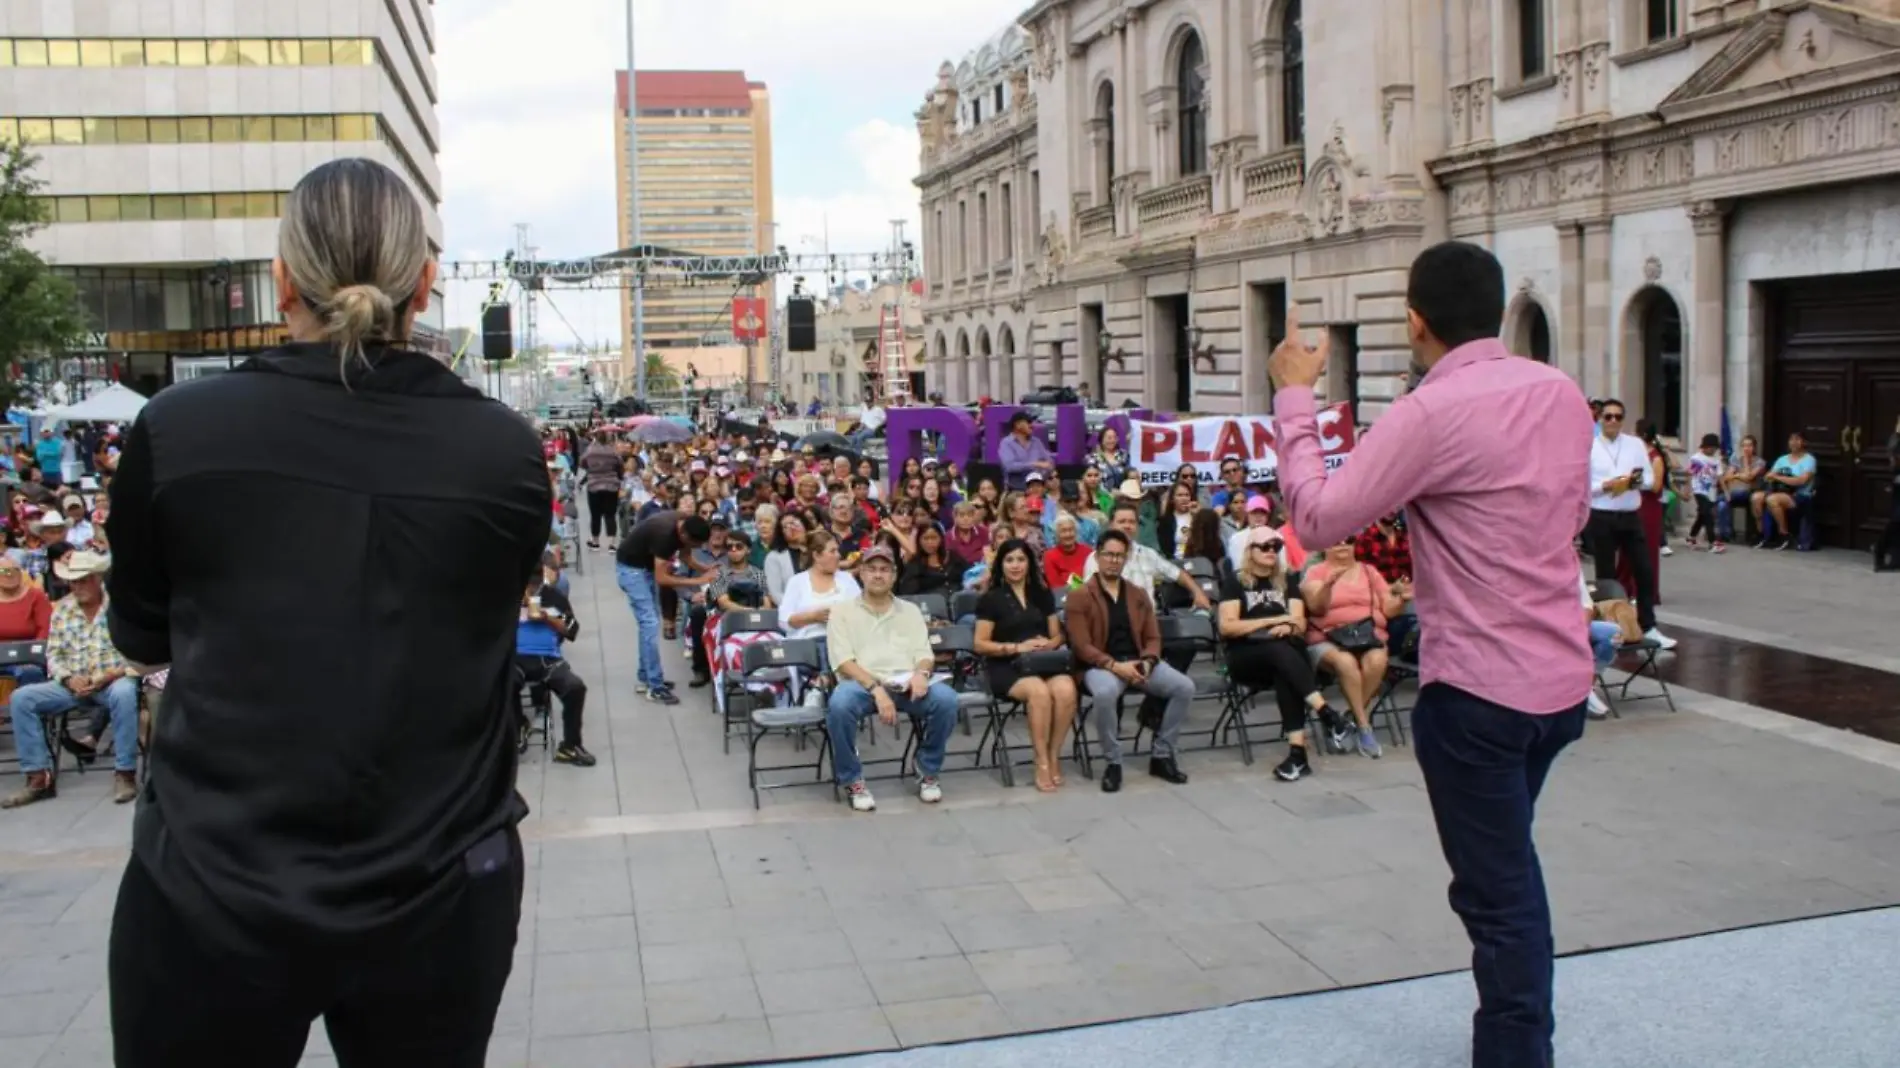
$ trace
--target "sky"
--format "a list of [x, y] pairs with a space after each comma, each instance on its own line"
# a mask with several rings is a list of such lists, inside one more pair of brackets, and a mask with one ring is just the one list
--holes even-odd
[[[956, 62], [1027, 9], [1030, 0], [957, 0], [953, 3], [870, 5], [842, 0], [634, 0], [637, 63], [641, 69], [738, 69], [767, 85], [772, 95], [775, 211], [781, 243], [794, 252], [819, 252], [827, 236], [832, 253], [883, 252], [890, 244], [891, 220], [904, 218], [913, 244], [920, 241], [915, 115], [944, 60]], [[614, 250], [617, 242], [613, 137], [614, 72], [626, 66], [626, 0], [459, 0], [435, 7], [446, 259], [494, 259], [515, 245], [516, 223], [526, 223], [543, 258], [572, 258]], [[540, 315], [542, 336], [550, 343], [619, 342], [616, 295], [557, 291]], [[475, 325], [485, 285], [452, 287], [445, 312], [447, 326]]]

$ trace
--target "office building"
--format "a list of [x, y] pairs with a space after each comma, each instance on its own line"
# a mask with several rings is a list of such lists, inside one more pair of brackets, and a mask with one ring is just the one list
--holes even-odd
[[[352, 0], [314, 4], [274, 0], [152, 0], [113, 4], [49, 0], [11, 5], [0, 31], [0, 138], [25, 142], [39, 156], [49, 225], [33, 238], [36, 249], [75, 279], [93, 327], [82, 357], [63, 361], [97, 380], [109, 372], [146, 391], [212, 370], [283, 339], [268, 265], [276, 252], [279, 214], [285, 196], [302, 175], [329, 159], [375, 158], [405, 177], [423, 203], [433, 244], [441, 243], [433, 10], [428, 0]], [[428, 346], [439, 344], [440, 294], [424, 317]]]
[[[642, 71], [636, 82], [641, 243], [693, 255], [749, 255], [773, 248], [770, 96], [765, 85], [737, 71]], [[664, 350], [733, 344], [731, 301], [736, 296], [770, 296], [771, 286], [751, 287], [707, 280], [688, 287], [656, 287], [647, 291], [644, 303], [644, 340], [650, 350], [660, 350], [670, 363], [683, 367], [683, 357]], [[615, 141], [621, 248], [632, 244], [628, 231], [627, 114], [626, 73], [616, 72]], [[767, 345], [751, 346], [749, 382], [761, 388], [766, 381]], [[632, 302], [629, 294], [622, 294], [623, 356], [632, 371]]]

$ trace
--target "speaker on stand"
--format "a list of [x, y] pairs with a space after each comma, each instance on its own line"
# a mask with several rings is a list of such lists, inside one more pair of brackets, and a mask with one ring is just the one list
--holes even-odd
[[786, 306], [786, 350], [794, 352], [816, 352], [815, 303], [813, 297], [795, 296], [788, 299]]

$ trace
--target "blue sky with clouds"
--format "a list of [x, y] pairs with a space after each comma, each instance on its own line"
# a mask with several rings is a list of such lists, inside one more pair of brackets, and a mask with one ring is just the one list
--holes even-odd
[[[799, 251], [800, 238], [828, 231], [833, 252], [880, 252], [888, 245], [891, 218], [910, 218], [913, 241], [917, 234], [915, 113], [944, 59], [955, 61], [1025, 10], [1028, 0], [947, 0], [917, 5], [870, 5], [839, 0], [635, 0], [638, 65], [647, 69], [738, 69], [768, 85], [773, 96], [775, 210], [783, 243]], [[569, 257], [614, 248], [613, 72], [625, 66], [625, 0], [458, 0], [436, 6], [446, 259], [495, 258], [514, 244], [515, 223], [531, 224], [533, 241], [547, 257]], [[585, 339], [618, 342], [617, 302], [610, 294], [558, 294], [562, 312]], [[446, 310], [449, 325], [472, 325], [483, 286], [452, 289]], [[556, 344], [575, 340], [552, 316], [542, 318]]]

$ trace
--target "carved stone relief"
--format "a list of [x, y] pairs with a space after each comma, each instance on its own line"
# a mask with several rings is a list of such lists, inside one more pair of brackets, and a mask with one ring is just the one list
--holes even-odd
[[1054, 212], [1048, 212], [1046, 217], [1042, 240], [1042, 255], [1041, 272], [1043, 285], [1056, 284], [1067, 261], [1067, 245]]
[[1648, 284], [1656, 284], [1662, 277], [1662, 264], [1659, 258], [1652, 255], [1645, 260], [1642, 270], [1643, 277]]
[[1345, 223], [1345, 189], [1337, 165], [1326, 160], [1316, 165], [1311, 181], [1311, 194], [1312, 212], [1316, 236], [1329, 236], [1338, 234]]
[[1051, 20], [1045, 18], [1030, 25], [1032, 39], [1031, 70], [1036, 80], [1044, 82], [1053, 79], [1058, 60], [1058, 48]]

